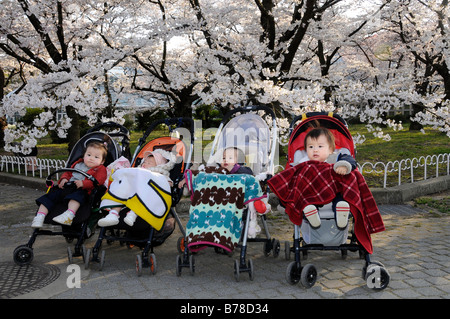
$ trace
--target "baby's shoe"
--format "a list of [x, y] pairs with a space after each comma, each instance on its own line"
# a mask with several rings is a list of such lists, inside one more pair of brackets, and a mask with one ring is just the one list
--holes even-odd
[[65, 212], [53, 218], [53, 221], [57, 222], [57, 223], [70, 226], [75, 216], [74, 212], [70, 210], [66, 210]]
[[350, 210], [350, 208], [349, 204], [345, 201], [339, 201], [336, 205], [336, 223], [338, 228], [342, 230], [346, 228], [347, 227]]
[[320, 227], [321, 223], [320, 217], [317, 210], [316, 206], [312, 205], [309, 205], [305, 207], [303, 211], [304, 215], [310, 224], [313, 228], [317, 228]]
[[38, 212], [34, 218], [31, 225], [32, 228], [41, 228], [43, 225], [46, 215], [42, 213]]
[[98, 221], [98, 225], [101, 227], [107, 227], [117, 225], [119, 222], [119, 215], [117, 211], [113, 210], [111, 210], [107, 216], [103, 218]]
[[133, 226], [137, 216], [134, 212], [130, 211], [126, 214], [128, 215], [124, 218], [124, 221], [127, 225], [132, 226]]

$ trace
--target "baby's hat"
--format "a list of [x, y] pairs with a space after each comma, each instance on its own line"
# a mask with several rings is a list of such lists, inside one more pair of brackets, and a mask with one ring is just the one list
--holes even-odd
[[149, 156], [153, 156], [155, 159], [155, 161], [158, 166], [161, 165], [165, 164], [169, 161], [174, 161], [174, 155], [171, 153], [167, 151], [160, 149], [155, 149], [155, 150], [147, 152], [144, 153], [144, 158], [148, 157]]

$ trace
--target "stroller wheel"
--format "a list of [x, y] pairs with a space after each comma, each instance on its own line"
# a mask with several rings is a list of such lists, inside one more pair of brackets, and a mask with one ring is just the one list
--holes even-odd
[[184, 252], [185, 248], [185, 238], [183, 237], [179, 237], [177, 243], [177, 247], [178, 251], [180, 254]]
[[20, 266], [29, 265], [32, 261], [34, 256], [33, 249], [25, 245], [21, 245], [16, 248], [13, 253], [13, 259], [16, 264]]
[[85, 269], [88, 269], [89, 267], [90, 261], [91, 249], [87, 249], [85, 252], [84, 259]]
[[73, 256], [70, 246], [67, 247], [68, 260], [69, 264], [72, 264], [73, 262]]
[[177, 276], [181, 276], [182, 264], [182, 255], [177, 255], [176, 260], [176, 274]]
[[99, 270], [102, 271], [103, 269], [104, 264], [105, 262], [105, 255], [106, 251], [104, 250], [102, 250], [100, 256]]
[[286, 279], [288, 283], [292, 285], [297, 284], [300, 280], [300, 269], [297, 263], [297, 262], [294, 261], [290, 263], [289, 264], [286, 271]]
[[307, 264], [302, 270], [301, 272], [301, 276], [300, 280], [302, 284], [305, 288], [311, 288], [315, 283], [317, 279], [317, 271], [314, 265], [312, 264]]
[[376, 290], [381, 290], [385, 289], [388, 285], [390, 281], [390, 275], [384, 265], [379, 262], [373, 262], [365, 269], [363, 269], [364, 278], [368, 287], [368, 288]]
[[366, 255], [365, 251], [363, 249], [359, 249], [361, 250], [358, 250], [360, 260], [361, 259], [365, 259], [365, 255]]
[[271, 243], [269, 241], [265, 241], [263, 245], [263, 252], [265, 257], [268, 257], [270, 254], [271, 248], [272, 250]]
[[248, 262], [249, 274], [249, 278], [252, 282], [254, 279], [254, 271], [252, 259], [249, 259]]
[[151, 273], [152, 275], [156, 274], [157, 268], [156, 258], [155, 253], [154, 255], [153, 253], [149, 255], [149, 265]]
[[85, 245], [82, 245], [82, 253], [83, 263], [85, 263], [86, 252], [87, 250]]
[[291, 251], [290, 243], [289, 241], [285, 241], [285, 259], [288, 260], [290, 259], [290, 255]]
[[281, 249], [280, 241], [279, 240], [275, 240], [273, 246], [273, 257], [276, 258], [278, 257]]
[[240, 276], [239, 261], [237, 260], [235, 260], [234, 267], [234, 273], [235, 279], [238, 283], [239, 282]]
[[141, 276], [142, 274], [142, 258], [140, 254], [136, 255], [136, 272], [138, 276]]

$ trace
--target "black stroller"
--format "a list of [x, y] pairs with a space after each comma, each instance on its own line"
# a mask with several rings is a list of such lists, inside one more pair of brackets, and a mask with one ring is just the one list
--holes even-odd
[[[285, 256], [288, 261], [292, 251], [295, 255], [295, 260], [288, 265], [286, 273], [286, 280], [291, 284], [295, 284], [300, 281], [304, 287], [309, 288], [315, 284], [317, 276], [317, 270], [313, 264], [301, 265], [300, 253], [306, 261], [308, 251], [319, 250], [333, 250], [341, 252], [342, 260], [347, 257], [348, 251], [359, 252], [360, 258], [367, 260], [363, 269], [363, 278], [371, 289], [385, 289], [388, 285], [390, 277], [386, 269], [381, 263], [370, 260], [370, 255], [359, 241], [354, 228], [354, 216], [350, 215], [349, 223], [345, 229], [337, 229], [336, 224], [331, 202], [319, 208], [321, 223], [320, 228], [314, 229], [306, 220], [299, 225], [294, 225], [294, 246], [291, 247], [289, 241], [285, 242]], [[307, 159], [304, 143], [305, 135], [314, 127], [325, 127], [331, 131], [335, 138], [335, 148], [355, 158], [356, 151], [354, 146], [353, 139], [347, 127], [346, 121], [337, 114], [322, 112], [310, 112], [294, 118], [290, 126], [290, 138], [288, 146], [288, 155], [286, 169]], [[373, 275], [376, 271], [377, 276]]]
[[[87, 173], [71, 168], [72, 164], [83, 155], [85, 144], [90, 141], [101, 141], [107, 143], [107, 154], [104, 165], [106, 166], [121, 156], [130, 156], [129, 141], [129, 131], [122, 125], [112, 122], [102, 123], [90, 129], [75, 145], [72, 150], [67, 161], [66, 168], [57, 170], [51, 174], [46, 179], [46, 184], [50, 193], [53, 187], [59, 186], [51, 179], [59, 174], [68, 171], [76, 172], [88, 178], [93, 182], [95, 187], [89, 197], [87, 202], [80, 207], [71, 225], [62, 225], [55, 223], [52, 219], [66, 210], [67, 206], [62, 203], [58, 203], [45, 217], [44, 224], [61, 226], [61, 231], [56, 231], [40, 228], [35, 228], [27, 244], [21, 245], [16, 248], [13, 253], [14, 262], [19, 265], [27, 265], [31, 263], [34, 256], [33, 249], [33, 245], [37, 237], [42, 235], [55, 236], [62, 235], [65, 239], [67, 243], [72, 243], [75, 238], [77, 240], [75, 244], [73, 253], [69, 245], [67, 249], [69, 263], [72, 263], [73, 257], [83, 256], [86, 250], [83, 243], [85, 239], [91, 237], [94, 231], [96, 222], [94, 213], [98, 207], [100, 200], [106, 189], [105, 185], [100, 185], [96, 179]], [[72, 183], [67, 182], [65, 188], [75, 187]], [[99, 130], [106, 130], [111, 132], [106, 133]]]
[[[178, 188], [178, 183], [182, 180], [185, 169], [189, 167], [192, 154], [194, 138], [194, 121], [190, 118], [173, 118], [154, 121], [139, 140], [138, 145], [134, 153], [131, 163], [132, 168], [138, 167], [143, 159], [145, 153], [160, 149], [170, 152], [176, 156], [176, 163], [170, 171], [170, 177], [173, 182], [171, 189], [171, 202], [170, 209], [164, 221], [163, 227], [157, 231], [155, 225], [151, 225], [149, 222], [138, 216], [132, 226], [125, 223], [124, 218], [130, 209], [125, 207], [119, 211], [119, 223], [113, 226], [101, 227], [99, 236], [93, 248], [87, 250], [85, 260], [85, 269], [89, 267], [91, 262], [96, 262], [99, 266], [99, 270], [102, 270], [105, 262], [105, 258], [106, 250], [102, 249], [103, 240], [110, 244], [117, 240], [121, 245], [125, 244], [130, 248], [134, 246], [141, 248], [141, 254], [137, 254], [135, 262], [137, 275], [141, 276], [144, 269], [149, 269], [152, 274], [156, 274], [156, 257], [152, 249], [162, 244], [172, 234], [175, 228], [175, 221], [179, 226], [183, 233], [185, 232], [176, 212], [175, 207], [181, 198], [183, 190]], [[147, 139], [152, 132], [161, 125], [166, 125], [169, 129], [169, 136], [164, 136], [158, 137], [147, 142]], [[102, 216], [106, 215], [107, 211], [102, 209]], [[183, 141], [186, 139], [190, 140], [188, 145]]]

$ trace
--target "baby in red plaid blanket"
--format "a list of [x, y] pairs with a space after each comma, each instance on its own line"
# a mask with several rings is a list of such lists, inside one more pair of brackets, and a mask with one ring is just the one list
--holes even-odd
[[[304, 142], [307, 160], [331, 163], [334, 163], [333, 168], [336, 173], [340, 175], [346, 175], [356, 168], [356, 160], [351, 156], [343, 153], [335, 154], [335, 142], [334, 135], [326, 128], [320, 127], [313, 129], [306, 134]], [[336, 217], [336, 224], [339, 229], [344, 229], [347, 227], [350, 210], [349, 204], [343, 200], [342, 195], [340, 193], [333, 201], [333, 206]], [[315, 205], [307, 205], [303, 211], [304, 215], [312, 227], [316, 228], [320, 227], [321, 222], [318, 210]]]

